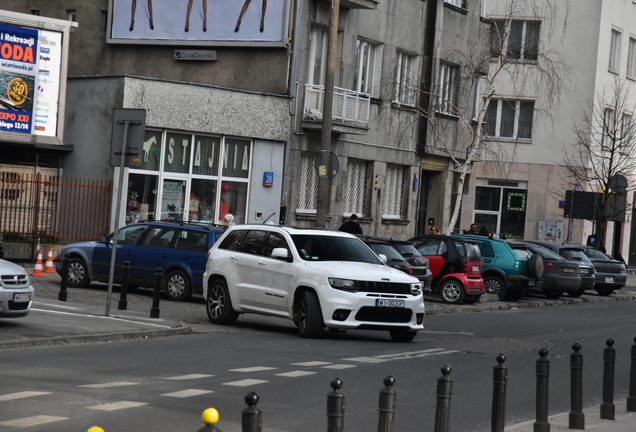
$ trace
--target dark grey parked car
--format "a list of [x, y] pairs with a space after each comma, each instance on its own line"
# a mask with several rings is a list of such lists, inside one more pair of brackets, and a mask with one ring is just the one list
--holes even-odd
[[614, 290], [622, 288], [626, 284], [627, 278], [626, 267], [623, 262], [613, 259], [599, 250], [589, 246], [566, 243], [564, 245], [575, 245], [581, 248], [585, 254], [595, 266], [595, 275], [596, 279], [595, 288], [599, 295], [604, 296], [611, 295]]
[[521, 258], [526, 258], [521, 254], [526, 253], [531, 255], [536, 254], [541, 256], [543, 261], [543, 272], [540, 292], [550, 299], [556, 299], [566, 292], [575, 292], [579, 289], [581, 282], [578, 263], [570, 262], [564, 258], [548, 249], [538, 245], [530, 243], [518, 241], [511, 241], [511, 246]]
[[418, 278], [423, 283], [423, 292], [427, 293], [431, 291], [432, 274], [429, 262], [427, 258], [422, 256], [421, 254], [410, 241], [392, 240], [387, 240], [409, 263], [413, 270], [412, 275]]
[[594, 289], [596, 280], [595, 275], [595, 269], [593, 264], [585, 254], [582, 248], [574, 245], [564, 245], [560, 243], [534, 240], [525, 240], [526, 242], [536, 244], [544, 247], [558, 254], [571, 262], [576, 262], [579, 266], [579, 274], [581, 277], [581, 284], [578, 291], [572, 292], [568, 292], [568, 295], [575, 297], [581, 296], [585, 291]]

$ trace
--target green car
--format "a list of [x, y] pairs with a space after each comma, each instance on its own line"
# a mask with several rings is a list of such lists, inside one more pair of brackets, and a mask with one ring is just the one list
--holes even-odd
[[523, 297], [527, 288], [532, 288], [541, 283], [541, 279], [543, 275], [543, 261], [540, 255], [534, 254], [528, 259], [519, 256], [507, 241], [478, 235], [471, 235], [457, 234], [454, 236], [475, 240], [481, 252], [482, 260], [482, 277], [484, 281], [484, 289], [486, 294], [497, 294], [500, 300], [517, 301]]

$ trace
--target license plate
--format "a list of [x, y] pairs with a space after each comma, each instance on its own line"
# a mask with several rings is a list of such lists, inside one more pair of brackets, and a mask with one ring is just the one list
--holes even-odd
[[472, 272], [479, 272], [479, 266], [475, 265], [473, 266], [472, 267]]
[[576, 271], [572, 268], [563, 268], [563, 272], [565, 273], [569, 273], [574, 274], [575, 272]]
[[404, 308], [405, 306], [405, 300], [397, 299], [376, 299], [376, 307], [391, 307]]
[[614, 283], [614, 281], [613, 277], [609, 276], [606, 276], [605, 279], [605, 283]]
[[29, 293], [15, 293], [13, 298], [13, 302], [19, 303], [23, 302], [27, 302], [31, 300], [31, 294]]

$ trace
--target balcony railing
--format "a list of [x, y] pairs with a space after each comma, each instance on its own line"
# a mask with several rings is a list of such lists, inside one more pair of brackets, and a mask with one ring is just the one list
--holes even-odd
[[[369, 119], [370, 99], [370, 95], [365, 93], [358, 92], [342, 88], [334, 87], [334, 93], [332, 119], [338, 122], [349, 123], [359, 127], [366, 127]], [[318, 120], [322, 121], [323, 117], [324, 89], [323, 85], [306, 84], [304, 112], [304, 119], [309, 120]]]

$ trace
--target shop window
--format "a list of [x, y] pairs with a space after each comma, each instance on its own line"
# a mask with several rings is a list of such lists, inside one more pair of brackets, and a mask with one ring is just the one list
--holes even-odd
[[157, 175], [140, 174], [130, 173], [128, 180], [128, 198], [126, 216], [126, 224], [149, 220], [151, 221], [155, 219], [155, 213], [156, 209], [158, 177]]
[[220, 137], [195, 136], [195, 140], [194, 155], [192, 171], [192, 174], [218, 176], [218, 164], [221, 142]]
[[239, 178], [249, 178], [250, 158], [250, 141], [236, 139], [226, 138], [224, 153], [223, 176]]
[[164, 172], [184, 173], [188, 173], [190, 166], [191, 136], [190, 134], [182, 134], [170, 132], [166, 134], [166, 145], [164, 163]]
[[245, 217], [247, 202], [247, 183], [224, 181], [221, 185], [221, 197], [219, 203], [219, 214], [218, 223], [223, 225], [225, 215], [229, 213], [234, 216], [236, 224], [245, 223]]
[[199, 179], [192, 179], [189, 207], [189, 216], [187, 220], [210, 223], [216, 223], [216, 219], [215, 217], [217, 180]]
[[178, 180], [164, 179], [162, 189], [161, 220], [174, 221], [180, 221], [184, 220], [184, 207], [186, 184], [186, 180]]
[[162, 134], [160, 131], [146, 130], [145, 133], [143, 147], [143, 152], [141, 169], [152, 171], [159, 171], [161, 151]]
[[[527, 205], [527, 191], [520, 182], [490, 180], [478, 179], [475, 196], [474, 221], [479, 227], [486, 227], [489, 232], [503, 235], [507, 238], [524, 238], [526, 209]], [[507, 187], [509, 182], [512, 187]]]

